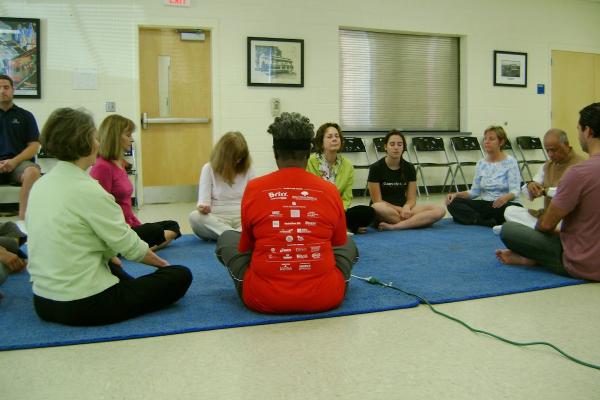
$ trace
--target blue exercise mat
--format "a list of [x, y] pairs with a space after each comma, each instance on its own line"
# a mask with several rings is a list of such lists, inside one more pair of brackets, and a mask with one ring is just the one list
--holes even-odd
[[357, 245], [361, 250], [361, 261], [356, 274], [371, 275], [386, 283], [392, 282], [394, 286], [421, 296], [433, 304], [467, 300], [587, 283], [587, 281], [557, 275], [538, 267], [528, 267], [504, 265], [497, 260], [495, 254], [496, 249], [505, 247], [498, 236], [494, 234], [490, 228], [478, 226], [468, 226], [456, 224], [450, 219], [445, 219], [428, 228], [404, 231], [392, 231], [354, 236]]
[[[345, 301], [339, 309], [317, 314], [265, 315], [253, 312], [245, 308], [236, 294], [230, 277], [214, 256], [214, 244], [203, 242], [191, 235], [185, 235], [159, 254], [173, 264], [182, 264], [191, 268], [195, 279], [185, 297], [175, 304], [162, 310], [113, 325], [98, 327], [70, 327], [41, 321], [33, 311], [30, 277], [25, 273], [11, 275], [1, 288], [6, 296], [0, 303], [0, 350], [8, 350], [99, 342], [255, 325], [314, 319], [413, 307], [418, 306], [418, 301], [409, 296], [355, 279], [351, 281]], [[372, 276], [422, 296], [434, 303], [457, 301], [578, 284], [584, 281], [554, 275], [537, 268], [525, 268], [501, 265], [495, 258], [494, 250], [503, 245], [489, 228], [460, 226], [449, 220], [444, 220], [430, 228], [403, 232], [384, 232], [353, 236], [360, 250], [360, 260], [352, 272], [359, 276]], [[151, 267], [125, 262], [126, 270], [134, 275], [141, 275], [152, 271]]]

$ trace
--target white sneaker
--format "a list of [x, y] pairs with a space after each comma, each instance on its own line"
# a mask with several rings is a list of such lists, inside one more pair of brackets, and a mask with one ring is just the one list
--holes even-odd
[[493, 227], [492, 230], [495, 235], [500, 235], [502, 229], [502, 225], [497, 225]]
[[22, 233], [27, 234], [26, 226], [25, 225], [25, 221], [23, 220], [18, 220], [14, 222]]

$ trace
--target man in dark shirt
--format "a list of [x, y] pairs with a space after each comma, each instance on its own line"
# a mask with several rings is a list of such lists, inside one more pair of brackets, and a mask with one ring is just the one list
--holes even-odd
[[24, 220], [28, 196], [33, 184], [41, 175], [39, 166], [34, 163], [35, 157], [40, 147], [38, 127], [34, 117], [30, 112], [19, 107], [13, 103], [14, 87], [12, 79], [6, 75], [0, 75], [0, 184], [10, 183], [22, 185], [19, 200], [19, 219]]

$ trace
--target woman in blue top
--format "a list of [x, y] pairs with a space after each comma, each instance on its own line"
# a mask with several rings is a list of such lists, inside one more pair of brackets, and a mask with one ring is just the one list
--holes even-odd
[[472, 186], [470, 190], [449, 194], [446, 201], [448, 212], [452, 215], [455, 222], [468, 225], [479, 225], [491, 227], [505, 223], [504, 211], [509, 205], [521, 206], [518, 202], [518, 196], [520, 192], [521, 177], [517, 161], [502, 151], [502, 147], [506, 142], [507, 136], [503, 128], [499, 126], [491, 126], [484, 131], [483, 147], [486, 154], [485, 158], [478, 161]]

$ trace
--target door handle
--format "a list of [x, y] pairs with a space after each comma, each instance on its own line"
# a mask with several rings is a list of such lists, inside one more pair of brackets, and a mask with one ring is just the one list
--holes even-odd
[[149, 118], [146, 112], [143, 111], [141, 121], [143, 129], [148, 129], [150, 124], [188, 124], [205, 123], [209, 123], [209, 118], [185, 118], [169, 117]]

